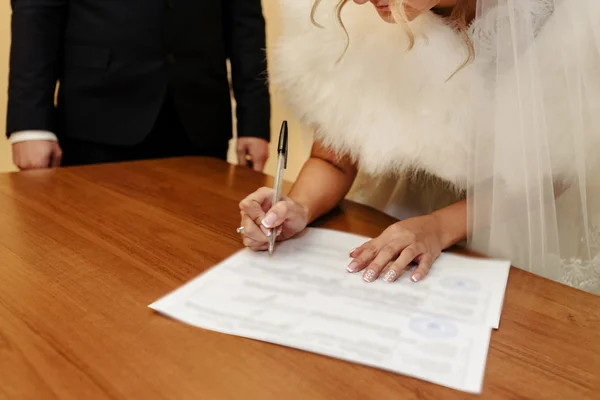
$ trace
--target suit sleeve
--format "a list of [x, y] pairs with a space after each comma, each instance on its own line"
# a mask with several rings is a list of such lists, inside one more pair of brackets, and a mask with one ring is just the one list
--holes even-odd
[[64, 27], [67, 10], [67, 0], [11, 0], [12, 12], [12, 40], [11, 45], [7, 116], [7, 136], [14, 132], [32, 130], [56, 132], [56, 112], [54, 104], [54, 97], [60, 69]]
[[265, 21], [260, 0], [225, 0], [225, 36], [228, 54], [231, 65], [233, 91], [237, 106], [236, 114], [238, 137], [257, 137], [270, 141], [270, 98], [267, 78], [266, 43]]

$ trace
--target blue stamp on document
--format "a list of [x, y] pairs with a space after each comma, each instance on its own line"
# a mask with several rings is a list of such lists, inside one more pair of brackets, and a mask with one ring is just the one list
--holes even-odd
[[441, 279], [441, 285], [445, 288], [452, 290], [459, 291], [471, 292], [479, 290], [480, 286], [479, 282], [469, 278], [457, 276], [451, 276]]
[[432, 339], [447, 339], [455, 337], [458, 333], [458, 329], [454, 323], [450, 321], [433, 317], [420, 317], [411, 319], [409, 325], [410, 329], [422, 336]]

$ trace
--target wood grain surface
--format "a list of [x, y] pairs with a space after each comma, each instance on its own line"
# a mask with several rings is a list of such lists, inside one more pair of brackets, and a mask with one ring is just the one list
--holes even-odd
[[[316, 400], [325, 399], [448, 399], [479, 398], [426, 382], [293, 349], [207, 331], [182, 324], [156, 314], [146, 306], [241, 248], [239, 236], [235, 231], [239, 221], [238, 201], [251, 191], [272, 181], [252, 171], [209, 159], [185, 158], [4, 174], [0, 176], [0, 399], [109, 399], [203, 399], [213, 400], [246, 399]], [[600, 391], [600, 298], [512, 269], [510, 275], [500, 329], [492, 333], [482, 399], [598, 399]], [[393, 221], [380, 213], [352, 203], [344, 203], [341, 208], [316, 224], [373, 237]]]

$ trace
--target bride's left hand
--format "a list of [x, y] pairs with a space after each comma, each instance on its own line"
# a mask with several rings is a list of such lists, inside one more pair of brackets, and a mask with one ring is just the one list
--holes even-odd
[[431, 215], [426, 215], [398, 222], [390, 226], [380, 235], [349, 253], [353, 260], [348, 267], [348, 272], [358, 272], [364, 270], [363, 279], [367, 282], [374, 282], [381, 274], [386, 282], [392, 282], [398, 279], [409, 267], [412, 262], [417, 262], [418, 266], [411, 276], [412, 282], [418, 282], [426, 276], [435, 260], [440, 256], [442, 249], [442, 228], [436, 217]]

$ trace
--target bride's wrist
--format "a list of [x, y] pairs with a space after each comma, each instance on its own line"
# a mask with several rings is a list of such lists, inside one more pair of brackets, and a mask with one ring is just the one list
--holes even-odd
[[443, 249], [449, 248], [455, 245], [465, 239], [467, 235], [467, 216], [466, 201], [461, 201], [431, 213], [430, 215], [435, 221], [438, 231], [439, 238]]
[[301, 214], [305, 221], [307, 225], [311, 223], [313, 218], [311, 212], [310, 208], [306, 202], [292, 195], [290, 195], [290, 199], [298, 206], [300, 214]]

